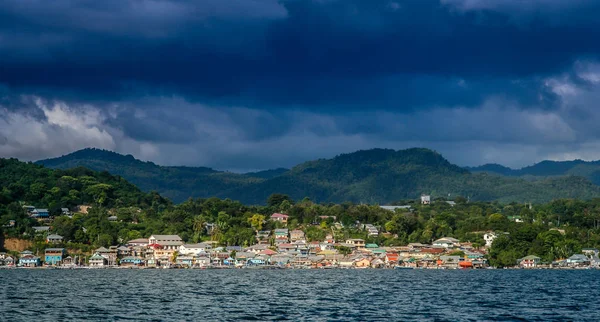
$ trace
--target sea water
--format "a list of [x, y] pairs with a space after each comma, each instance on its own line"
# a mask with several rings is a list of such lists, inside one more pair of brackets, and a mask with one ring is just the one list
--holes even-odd
[[303, 321], [514, 321], [600, 321], [600, 270], [242, 270], [142, 270], [112, 269], [90, 270], [16, 270], [0, 270], [0, 317], [1, 321], [116, 321], [124, 320], [187, 321], [280, 320]]

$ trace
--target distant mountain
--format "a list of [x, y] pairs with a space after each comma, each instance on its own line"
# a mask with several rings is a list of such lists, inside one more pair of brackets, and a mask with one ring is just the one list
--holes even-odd
[[281, 175], [286, 172], [290, 170], [289, 169], [281, 168], [276, 168], [278, 169], [273, 169], [260, 171], [256, 172], [251, 172], [245, 173], [246, 176], [265, 179], [271, 179], [280, 175]]
[[[243, 174], [237, 174], [200, 167], [165, 167], [108, 151], [93, 149], [86, 149], [58, 158], [38, 161], [47, 167], [63, 169], [82, 166], [97, 170], [104, 170], [123, 177], [146, 191], [155, 190], [177, 202], [193, 197], [215, 197], [228, 198], [251, 204], [263, 204], [271, 193], [287, 194], [297, 200], [307, 197], [318, 202], [387, 203], [408, 198], [417, 198], [424, 192], [434, 197], [463, 196], [482, 201], [495, 200], [506, 202], [516, 201], [525, 202], [541, 202], [559, 198], [586, 198], [600, 197], [600, 188], [584, 178], [572, 175], [550, 178], [523, 179], [484, 173], [473, 173], [449, 162], [438, 153], [427, 149], [414, 148], [405, 150], [374, 149], [339, 155], [331, 159], [323, 159], [302, 163], [289, 170], [279, 169]], [[498, 165], [490, 165], [482, 169], [495, 173], [515, 171]]]
[[541, 177], [543, 178], [561, 176], [579, 176], [587, 178], [596, 185], [600, 185], [600, 161], [585, 161], [581, 160], [563, 161], [553, 161], [545, 160], [531, 166], [528, 166], [521, 169], [512, 169], [495, 164], [487, 164], [476, 167], [468, 167], [467, 169], [472, 172], [484, 172], [492, 174], [498, 174], [506, 176], [523, 177]]
[[224, 172], [205, 167], [160, 166], [150, 162], [141, 161], [130, 155], [124, 155], [101, 149], [88, 148], [74, 152], [70, 154], [56, 158], [43, 160], [36, 162], [47, 167], [61, 169], [67, 169], [81, 166], [98, 171], [106, 171], [112, 174], [121, 176], [145, 191], [156, 191], [176, 202], [181, 202], [191, 197], [210, 197], [229, 190], [242, 187], [264, 181], [269, 176], [274, 177], [276, 172], [281, 174], [281, 170], [262, 171], [254, 176]]

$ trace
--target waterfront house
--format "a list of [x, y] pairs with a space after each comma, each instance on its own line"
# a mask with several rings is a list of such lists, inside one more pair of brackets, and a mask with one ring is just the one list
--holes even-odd
[[47, 243], [54, 244], [59, 244], [63, 242], [63, 237], [59, 235], [55, 234], [51, 234], [47, 236], [46, 241]]
[[8, 266], [13, 266], [15, 264], [15, 260], [12, 256], [6, 255], [2, 258], [1, 263], [1, 265]]
[[371, 265], [371, 261], [367, 258], [362, 258], [355, 261], [355, 266], [359, 268], [363, 268], [370, 267]]
[[540, 264], [541, 258], [534, 255], [529, 255], [527, 256], [522, 258], [518, 260], [519, 266], [525, 268], [534, 268], [538, 266]]
[[175, 262], [177, 265], [187, 267], [192, 267], [194, 263], [194, 257], [190, 255], [180, 255], [176, 258]]
[[46, 248], [45, 251], [45, 259], [44, 261], [45, 265], [57, 265], [61, 263], [65, 254], [65, 249], [63, 248]]
[[443, 255], [439, 257], [438, 266], [441, 266], [447, 268], [458, 268], [461, 260], [461, 256], [453, 256]]
[[588, 266], [590, 265], [590, 259], [586, 256], [582, 254], [575, 254], [568, 258], [567, 258], [566, 262], [567, 266], [573, 267]]
[[197, 267], [205, 267], [210, 266], [211, 262], [210, 258], [208, 257], [196, 257], [194, 261], [194, 266]]
[[64, 257], [61, 264], [63, 265], [61, 266], [71, 266], [75, 265], [74, 260], [71, 256], [67, 256], [65, 257]]
[[289, 217], [287, 214], [275, 213], [270, 216], [270, 219], [273, 221], [279, 222], [283, 224], [287, 224]]
[[22, 255], [19, 260], [19, 266], [28, 267], [37, 267], [41, 265], [41, 262], [39, 257], [34, 255], [30, 253], [25, 253], [27, 254]]
[[305, 240], [305, 233], [301, 230], [295, 229], [297, 230], [292, 230], [290, 233], [290, 238], [292, 242], [298, 241]]
[[120, 261], [120, 266], [129, 267], [138, 266], [142, 266], [144, 265], [144, 261], [141, 257], [133, 256], [129, 256], [122, 258]]
[[93, 255], [89, 258], [88, 263], [90, 267], [102, 267], [106, 266], [108, 262], [106, 258], [100, 254], [98, 253], [94, 253], [94, 255]]

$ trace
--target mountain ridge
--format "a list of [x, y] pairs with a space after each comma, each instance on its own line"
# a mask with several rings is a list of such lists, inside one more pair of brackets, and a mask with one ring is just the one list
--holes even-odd
[[[228, 198], [251, 204], [261, 204], [273, 193], [287, 194], [297, 200], [307, 197], [318, 202], [389, 203], [404, 199], [416, 198], [423, 193], [431, 194], [435, 197], [453, 197], [460, 195], [482, 201], [496, 200], [504, 202], [518, 201], [523, 202], [537, 202], [566, 197], [587, 198], [600, 197], [600, 188], [581, 176], [567, 175], [524, 179], [516, 176], [500, 175], [485, 171], [474, 171], [452, 164], [439, 153], [425, 148], [413, 148], [402, 150], [380, 149], [359, 150], [355, 152], [342, 154], [332, 158], [307, 161], [288, 169], [283, 168], [242, 174], [231, 173], [204, 167], [171, 167], [138, 160], [131, 156], [98, 149], [85, 149], [60, 157], [36, 162], [52, 168], [66, 169], [80, 166], [121, 176], [146, 191], [154, 190], [176, 202], [180, 202], [191, 197], [211, 197]], [[512, 169], [496, 165], [495, 169], [508, 171]]]

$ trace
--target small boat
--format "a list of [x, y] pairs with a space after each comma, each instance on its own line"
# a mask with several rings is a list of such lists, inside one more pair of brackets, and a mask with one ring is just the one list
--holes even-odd
[[414, 269], [413, 267], [403, 266], [394, 266], [394, 269]]

